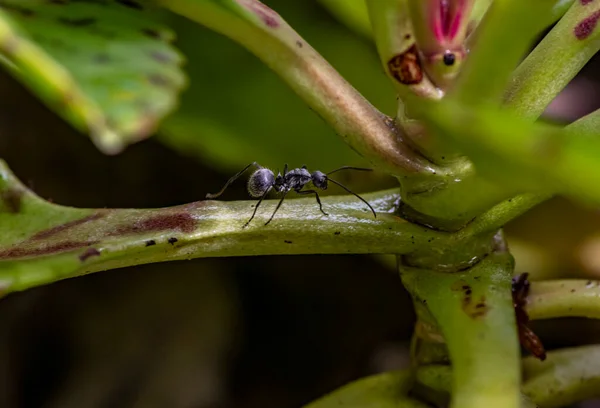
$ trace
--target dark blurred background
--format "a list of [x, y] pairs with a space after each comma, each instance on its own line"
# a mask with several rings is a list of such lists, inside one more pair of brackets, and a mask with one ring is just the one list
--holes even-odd
[[[373, 373], [407, 366], [407, 347], [414, 320], [411, 304], [388, 258], [364, 256], [281, 256], [199, 260], [140, 266], [95, 274], [8, 296], [0, 302], [0, 408], [58, 407], [105, 408], [136, 407], [209, 408], [298, 407], [349, 381]], [[198, 26], [171, 16], [179, 37], [177, 44], [187, 57], [191, 86], [183, 96], [181, 109], [167, 120], [157, 136], [130, 147], [114, 158], [99, 153], [86, 136], [77, 133], [4, 72], [0, 72], [0, 154], [18, 176], [38, 194], [57, 203], [81, 207], [161, 207], [195, 201], [220, 188], [230, 175], [253, 160], [277, 169], [286, 162], [325, 170], [348, 164], [365, 164], [269, 70], [239, 46]], [[534, 279], [565, 277], [600, 277], [600, 213], [557, 197], [507, 226], [510, 243], [517, 259], [517, 272], [530, 272]], [[393, 116], [396, 96], [383, 73], [371, 41], [346, 29], [315, 1], [264, 1], [273, 7], [380, 109]], [[596, 58], [548, 109], [548, 117], [565, 123], [600, 107], [600, 60]], [[592, 343], [600, 341], [600, 325], [590, 321], [571, 319], [534, 325], [549, 348]], [[395, 185], [389, 178], [361, 174], [345, 180], [360, 192]], [[246, 199], [242, 181], [224, 199]]]

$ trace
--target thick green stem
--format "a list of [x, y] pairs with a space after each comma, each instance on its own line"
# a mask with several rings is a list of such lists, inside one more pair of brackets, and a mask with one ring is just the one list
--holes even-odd
[[600, 396], [600, 346], [594, 345], [549, 352], [546, 360], [542, 362], [532, 357], [524, 358], [523, 363], [523, 375], [524, 379], [523, 392], [543, 408], [557, 408], [567, 406], [573, 403]]
[[575, 317], [582, 317], [600, 319], [600, 282], [595, 280], [577, 280], [560, 280], [533, 282], [527, 299], [526, 310], [531, 320], [557, 318], [570, 316]]
[[[415, 380], [420, 384], [426, 387], [428, 391], [432, 391], [436, 393], [449, 394], [451, 390], [452, 380], [452, 367], [445, 365], [428, 365], [419, 368], [416, 372], [416, 376]], [[521, 394], [521, 399], [520, 408], [538, 408], [537, 404], [531, 400], [528, 396]]]
[[395, 126], [393, 120], [381, 113], [366, 100], [317, 52], [276, 13], [256, 0], [227, 0], [223, 1], [207, 0], [171, 0], [163, 2], [166, 7], [236, 41], [253, 53], [272, 69], [356, 151], [378, 168], [391, 174], [411, 174], [417, 172], [432, 173], [435, 169], [429, 162], [402, 142], [403, 136]]
[[504, 253], [494, 253], [466, 272], [452, 274], [400, 266], [400, 271], [403, 282], [415, 301], [425, 304], [441, 331], [446, 341], [454, 374], [452, 384], [452, 407], [459, 408], [518, 408], [520, 401], [520, 376], [519, 363], [520, 353], [511, 293], [511, 280], [513, 269], [513, 261], [511, 255]]
[[412, 384], [412, 374], [408, 369], [403, 371], [389, 372], [361, 379], [346, 385], [335, 391], [304, 407], [305, 408], [428, 408], [426, 404], [408, 396], [410, 392]]
[[576, 1], [564, 16], [526, 59], [521, 63], [512, 76], [510, 85], [505, 96], [506, 104], [517, 111], [523, 116], [534, 119], [541, 115], [548, 105], [583, 67], [600, 49], [600, 27], [595, 26], [600, 14], [600, 0], [586, 1]]

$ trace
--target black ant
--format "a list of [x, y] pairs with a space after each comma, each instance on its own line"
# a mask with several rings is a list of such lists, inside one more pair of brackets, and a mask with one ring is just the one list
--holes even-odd
[[309, 172], [306, 166], [288, 171], [288, 166], [286, 163], [282, 174], [278, 172], [277, 177], [271, 170], [261, 166], [254, 161], [228, 180], [224, 187], [218, 193], [212, 194], [207, 194], [206, 198], [211, 199], [219, 197], [226, 189], [231, 184], [247, 170], [254, 165], [257, 169], [250, 177], [248, 181], [247, 188], [250, 195], [254, 198], [260, 198], [250, 219], [244, 224], [243, 228], [247, 226], [253, 219], [259, 206], [268, 193], [273, 189], [282, 196], [273, 213], [265, 225], [269, 224], [282, 204], [287, 193], [292, 190], [301, 195], [314, 194], [319, 205], [320, 211], [325, 215], [329, 215], [323, 211], [321, 200], [316, 190], [302, 190], [308, 183], [312, 182], [313, 186], [319, 189], [326, 190], [328, 187], [328, 182], [332, 182], [358, 198], [367, 205], [376, 217], [375, 210], [367, 201], [338, 182], [329, 178], [330, 174], [343, 170], [373, 171], [370, 169], [345, 166], [332, 171], [328, 173], [323, 173], [320, 171]]

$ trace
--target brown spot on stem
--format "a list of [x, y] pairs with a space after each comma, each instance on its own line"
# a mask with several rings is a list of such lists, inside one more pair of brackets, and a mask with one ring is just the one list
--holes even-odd
[[24, 193], [22, 190], [18, 189], [11, 188], [5, 191], [0, 194], [0, 198], [3, 202], [4, 206], [8, 211], [12, 213], [16, 213], [20, 212], [21, 207], [22, 197]]
[[92, 245], [97, 243], [97, 241], [92, 241], [88, 242], [82, 241], [64, 241], [59, 243], [49, 245], [37, 246], [25, 245], [21, 244], [4, 250], [0, 250], [0, 259], [23, 258], [33, 256], [40, 256], [53, 254], [81, 248]]
[[97, 212], [86, 217], [80, 219], [65, 223], [49, 229], [41, 231], [37, 233], [30, 238], [30, 241], [45, 239], [78, 226], [104, 217], [108, 213], [105, 211]]
[[245, 1], [249, 9], [253, 12], [269, 27], [273, 28], [277, 28], [280, 24], [280, 17], [277, 13], [267, 6], [259, 1], [254, 0]]
[[580, 22], [574, 29], [574, 34], [578, 40], [583, 40], [590, 36], [595, 29], [600, 18], [600, 9], [591, 15]]
[[302, 41], [299, 40], [297, 41], [296, 42], [297, 47], [302, 48], [303, 46], [303, 45]]
[[175, 213], [155, 216], [135, 222], [129, 225], [123, 226], [117, 229], [112, 235], [121, 235], [134, 234], [146, 232], [167, 231], [179, 231], [185, 233], [190, 233], [194, 231], [196, 225], [196, 221], [189, 213]]
[[419, 84], [423, 79], [423, 72], [421, 64], [419, 60], [417, 50], [415, 45], [414, 45], [405, 52], [397, 55], [390, 59], [387, 64], [390, 74], [399, 82], [406, 85], [412, 85]]
[[91, 257], [100, 255], [100, 252], [95, 248], [88, 248], [86, 251], [79, 256], [80, 261], [84, 262], [85, 261]]

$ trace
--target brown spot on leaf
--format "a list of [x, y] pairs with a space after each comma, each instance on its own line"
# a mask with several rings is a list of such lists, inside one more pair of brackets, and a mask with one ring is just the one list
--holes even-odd
[[100, 252], [95, 248], [88, 248], [86, 251], [79, 256], [80, 261], [84, 262], [85, 261], [91, 257], [100, 255]]
[[247, 4], [249, 9], [253, 12], [269, 27], [273, 28], [277, 28], [280, 24], [280, 17], [277, 13], [267, 6], [259, 1], [253, 0], [247, 1]]
[[0, 259], [22, 258], [24, 257], [48, 255], [86, 247], [97, 243], [97, 241], [92, 241], [88, 242], [82, 241], [64, 241], [62, 242], [49, 245], [33, 246], [20, 244], [0, 251]]
[[99, 219], [105, 216], [108, 213], [105, 211], [100, 211], [80, 219], [68, 222], [46, 230], [41, 231], [37, 233], [30, 238], [30, 241], [45, 239], [70, 229], [86, 223], [92, 221]]
[[595, 29], [600, 18], [600, 9], [591, 15], [580, 22], [574, 29], [574, 34], [578, 40], [583, 40], [590, 36]]
[[58, 18], [59, 23], [73, 27], [83, 27], [91, 25], [95, 23], [96, 19], [92, 17], [82, 18], [77, 18], [62, 17]]
[[189, 213], [170, 213], [172, 214], [156, 215], [119, 228], [115, 231], [113, 235], [121, 235], [134, 234], [146, 232], [167, 231], [179, 231], [185, 233], [190, 233], [194, 231], [196, 225], [196, 221]]
[[149, 74], [147, 78], [151, 84], [160, 87], [170, 87], [171, 83], [170, 79], [163, 75], [159, 74]]
[[163, 52], [158, 51], [154, 51], [150, 53], [151, 58], [158, 62], [163, 63], [169, 63], [173, 62], [173, 60], [170, 55], [167, 54]]
[[127, 7], [137, 10], [143, 10], [143, 9], [142, 5], [137, 2], [133, 0], [116, 0], [116, 2]]
[[419, 60], [417, 50], [415, 45], [414, 45], [405, 52], [397, 55], [390, 59], [387, 64], [390, 74], [399, 82], [406, 85], [414, 85], [420, 83], [423, 78], [423, 70]]
[[0, 194], [0, 198], [3, 202], [4, 206], [8, 211], [12, 213], [16, 213], [20, 212], [21, 206], [21, 200], [24, 193], [22, 190], [18, 189], [11, 188], [5, 191]]

